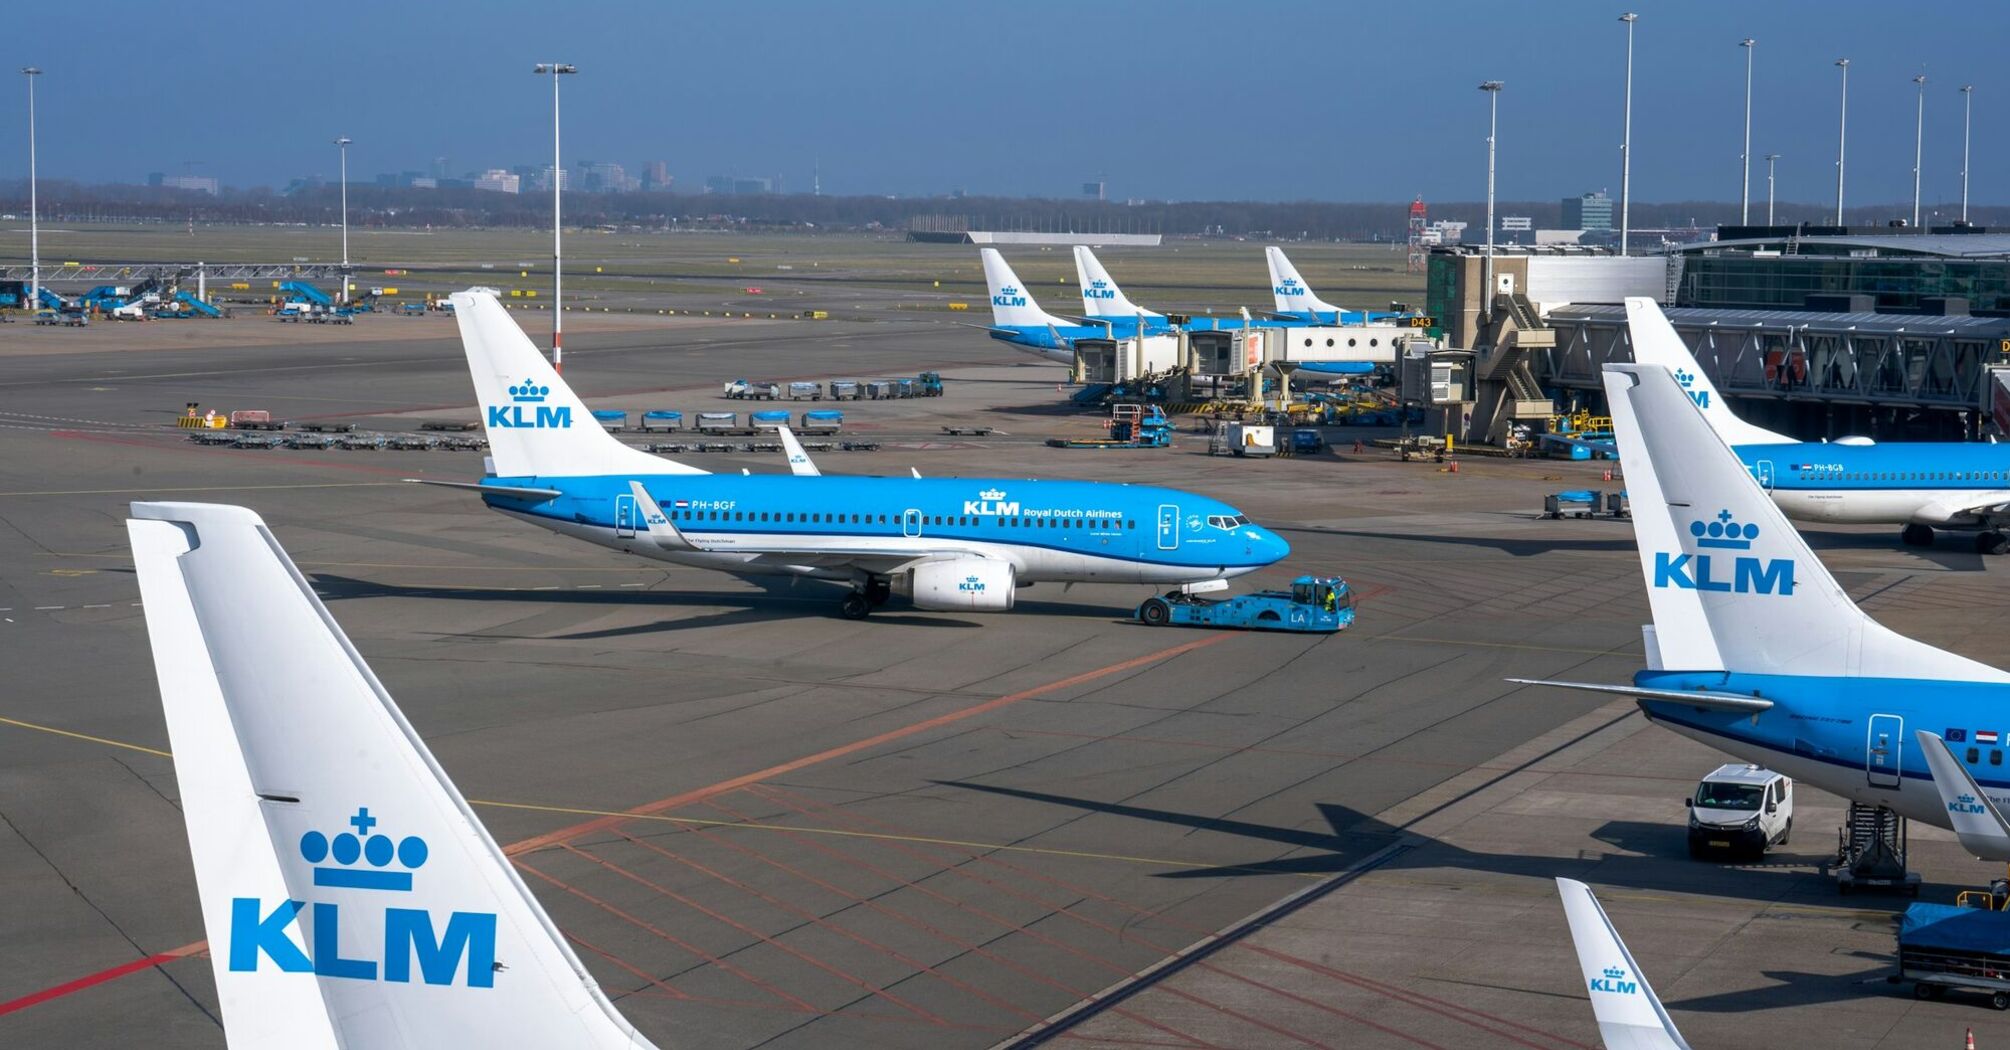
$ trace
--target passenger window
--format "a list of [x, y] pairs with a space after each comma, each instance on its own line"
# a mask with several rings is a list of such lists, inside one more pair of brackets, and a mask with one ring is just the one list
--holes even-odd
[[1966, 751], [1965, 759], [1968, 764], [1974, 764], [1978, 762], [1979, 758], [1978, 748], [1973, 747], [1968, 747]]
[[1999, 750], [1991, 750], [1989, 760], [1989, 764], [1993, 766], [2000, 766], [2002, 762], [2003, 751]]
[[1126, 528], [1134, 530], [1136, 524], [1134, 519], [1126, 520]]

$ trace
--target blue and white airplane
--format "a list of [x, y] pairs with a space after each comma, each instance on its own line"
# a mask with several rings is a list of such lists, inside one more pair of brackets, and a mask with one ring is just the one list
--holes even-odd
[[1579, 967], [1606, 1050], [1691, 1050], [1589, 886], [1568, 878], [1556, 879]]
[[2010, 803], [2010, 770], [2003, 765], [2010, 720], [2010, 673], [1899, 635], [1864, 615], [1807, 546], [1670, 370], [1654, 364], [1609, 364], [1604, 378], [1631, 500], [1635, 532], [1653, 623], [1643, 630], [1647, 665], [1629, 685], [1513, 680], [1634, 697], [1651, 720], [1684, 735], [1848, 799], [1878, 805], [1946, 829], [1953, 826], [1916, 731], [1927, 730], [1962, 748], [1961, 763], [1998, 805]]
[[1275, 311], [1269, 316], [1281, 320], [1308, 324], [1350, 326], [1396, 320], [1404, 315], [1388, 311], [1350, 311], [1322, 299], [1306, 284], [1282, 249], [1275, 246], [1266, 246], [1265, 251], [1275, 303]]
[[127, 524], [162, 701], [226, 1041], [233, 1048], [569, 1047], [646, 1050], [652, 1046], [613, 1006], [400, 710], [258, 515], [237, 506], [136, 502]]
[[1731, 445], [1759, 483], [1791, 518], [1813, 524], [1901, 524], [1903, 542], [1914, 547], [1932, 545], [1936, 529], [1973, 531], [1977, 551], [1990, 554], [2010, 553], [2010, 539], [2002, 530], [2010, 515], [2010, 446], [1972, 442], [1907, 442], [1878, 444], [1867, 438], [1846, 438], [1832, 442], [1804, 442], [1748, 423], [1736, 417], [1652, 299], [1626, 299], [1635, 362], [1670, 368], [1721, 439]]
[[1188, 585], [1224, 580], [1276, 563], [1290, 552], [1286, 541], [1219, 500], [1171, 489], [1108, 483], [1003, 479], [832, 477], [818, 474], [798, 444], [788, 450], [793, 475], [717, 475], [625, 445], [604, 431], [491, 293], [469, 291], [452, 297], [492, 454], [490, 474], [474, 483], [431, 482], [475, 490], [490, 508], [555, 532], [633, 554], [738, 574], [807, 577], [851, 583], [840, 611], [860, 619], [897, 591], [927, 610], [1009, 611], [1019, 588], [1047, 581]]
[[[1133, 305], [1102, 269], [1088, 248], [1075, 248], [1083, 282], [1084, 303], [1092, 317], [1070, 319], [1057, 316], [1038, 306], [1024, 284], [995, 248], [980, 248], [993, 314], [992, 324], [985, 327], [991, 336], [1061, 363], [1074, 363], [1075, 342], [1084, 339], [1132, 339], [1141, 329], [1146, 336], [1168, 335], [1173, 330], [1170, 317]], [[1195, 331], [1233, 331], [1251, 328], [1311, 327], [1307, 323], [1241, 319], [1191, 318], [1185, 328]], [[1299, 361], [1293, 364], [1300, 371], [1342, 375], [1363, 375], [1374, 371], [1371, 363], [1355, 361]]]

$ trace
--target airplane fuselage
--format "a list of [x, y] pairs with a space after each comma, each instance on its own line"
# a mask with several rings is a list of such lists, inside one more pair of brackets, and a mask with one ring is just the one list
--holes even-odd
[[1863, 445], [1836, 443], [1798, 443], [1737, 446], [1735, 453], [1787, 516], [1801, 521], [1844, 524], [1922, 524], [1946, 527], [1976, 527], [1985, 521], [1971, 509], [2010, 503], [2010, 447], [1987, 444], [1934, 442]]
[[[810, 477], [701, 474], [642, 477], [488, 478], [488, 484], [559, 490], [555, 499], [484, 492], [488, 506], [561, 534], [640, 555], [728, 572], [852, 579], [857, 575], [841, 561], [855, 552], [934, 554], [948, 551], [1010, 563], [1017, 581], [1176, 584], [1239, 576], [1276, 562], [1288, 554], [1289, 544], [1219, 501], [1172, 489], [1088, 482], [947, 478]], [[639, 480], [676, 529], [704, 551], [666, 550], [651, 540], [629, 484]], [[759, 547], [760, 553], [738, 551], [735, 547]]]
[[1997, 683], [1899, 679], [1788, 676], [1719, 672], [1642, 671], [1633, 680], [1640, 688], [1697, 690], [1753, 696], [1773, 701], [1773, 708], [1757, 713], [1700, 709], [1665, 700], [1640, 700], [1649, 719], [1715, 748], [1854, 801], [1885, 806], [1905, 816], [1945, 828], [1951, 825], [1913, 732], [1922, 728], [1946, 737], [1955, 756], [1999, 806], [2010, 810], [2010, 766], [2004, 765], [2010, 741], [2010, 686]]

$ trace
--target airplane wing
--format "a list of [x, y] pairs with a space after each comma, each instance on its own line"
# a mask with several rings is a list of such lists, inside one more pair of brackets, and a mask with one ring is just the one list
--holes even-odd
[[780, 544], [767, 537], [748, 537], [698, 544], [680, 532], [639, 480], [629, 482], [650, 538], [666, 550], [693, 551], [751, 555], [759, 564], [831, 568], [852, 567], [876, 574], [889, 574], [909, 569], [922, 562], [959, 558], [983, 557], [967, 549], [955, 547], [906, 547], [895, 549], [866, 546], [829, 546], [812, 550]]
[[564, 494], [561, 490], [546, 488], [494, 485], [480, 483], [414, 478], [404, 478], [404, 482], [461, 489], [517, 498], [545, 501], [557, 498]]
[[1995, 490], [1979, 493], [1964, 493], [1961, 500], [1944, 500], [1922, 506], [1916, 513], [1919, 518], [1931, 521], [1945, 522], [1967, 517], [2002, 518], [2010, 515], [2010, 490]]
[[1705, 691], [1671, 690], [1644, 688], [1628, 685], [1509, 678], [1505, 680], [1519, 684], [1551, 687], [1612, 694], [1678, 703], [1699, 708], [1757, 713], [1771, 708], [1775, 702], [1762, 698], [1735, 694]]
[[1926, 730], [1918, 730], [1915, 735], [1925, 755], [1937, 791], [1944, 805], [1952, 827], [1964, 847], [1979, 860], [2010, 861], [2010, 826], [1996, 805], [1957, 759], [1941, 736]]
[[1565, 878], [1556, 878], [1569, 929], [1603, 1042], [1609, 1050], [1690, 1050], [1597, 899], [1584, 883]]
[[821, 476], [820, 470], [816, 467], [791, 429], [786, 426], [776, 428], [793, 474], [797, 476]]

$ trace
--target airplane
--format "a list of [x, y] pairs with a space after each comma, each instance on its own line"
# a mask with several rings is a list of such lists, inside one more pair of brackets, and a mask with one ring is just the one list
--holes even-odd
[[1963, 764], [1945, 738], [1927, 729], [1918, 729], [1915, 736], [1928, 764], [1934, 785], [1959, 841], [1976, 859], [2010, 863], [2010, 821], [2005, 820], [2000, 805], [2010, 804], [2010, 793], [2000, 792], [1993, 798]]
[[924, 610], [1008, 611], [1018, 589], [1042, 582], [1113, 582], [1174, 586], [1230, 579], [1273, 564], [1289, 554], [1289, 543], [1220, 500], [1172, 489], [1109, 483], [1012, 479], [848, 477], [821, 476], [791, 434], [784, 438], [791, 475], [718, 475], [623, 444], [605, 431], [490, 292], [462, 292], [452, 298], [492, 454], [488, 472], [479, 482], [425, 481], [478, 492], [489, 508], [561, 534], [646, 557], [738, 574], [806, 577], [851, 583], [838, 611], [848, 618], [863, 618], [897, 591]]
[[1591, 889], [1580, 881], [1558, 877], [1556, 881], [1575, 951], [1606, 1050], [1690, 1050]]
[[1350, 311], [1321, 299], [1304, 281], [1281, 248], [1266, 245], [1265, 251], [1276, 309], [1270, 316], [1276, 319], [1310, 324], [1347, 326], [1384, 322], [1402, 318], [1403, 314], [1387, 311]]
[[1950, 743], [1965, 744], [1961, 763], [1998, 802], [2010, 797], [2010, 774], [2004, 768], [2004, 711], [2010, 711], [2010, 673], [1900, 635], [1866, 617], [1816, 557], [1670, 369], [1650, 364], [1607, 364], [1603, 373], [1631, 501], [1636, 540], [1653, 622], [1643, 630], [1646, 665], [1628, 685], [1515, 679], [1511, 681], [1634, 697], [1651, 720], [1685, 736], [1853, 801], [1882, 806], [1941, 828], [1953, 827], [1924, 752], [1907, 728], [1939, 730]]
[[1074, 342], [1079, 339], [1103, 339], [1130, 338], [1137, 329], [1136, 318], [1125, 321], [1113, 319], [1100, 323], [1065, 319], [1052, 314], [1039, 306], [1024, 284], [995, 248], [986, 247], [979, 249], [994, 319], [986, 329], [992, 337], [1058, 362], [1070, 364], [1074, 363]]
[[170, 741], [226, 1039], [233, 1048], [555, 1046], [644, 1049], [653, 1047], [613, 1006], [262, 519], [242, 507], [186, 503], [134, 503], [127, 524]]
[[1813, 524], [1897, 524], [1904, 544], [1921, 548], [1933, 544], [1936, 529], [1974, 530], [1976, 551], [1993, 555], [2010, 553], [2010, 538], [2002, 529], [2010, 517], [2010, 449], [1993, 444], [1970, 442], [1909, 442], [1878, 444], [1868, 438], [1848, 437], [1832, 442], [1805, 442], [1747, 423], [1734, 414], [1659, 308], [1648, 298], [1626, 299], [1635, 362], [1671, 368], [1718, 435], [1730, 445], [1772, 498], [1791, 518]]
[[[1147, 336], [1166, 334], [1170, 329], [1170, 318], [1140, 308], [1128, 317], [1113, 314], [1079, 319], [1061, 318], [1040, 307], [1002, 255], [992, 247], [980, 248], [992, 310], [992, 324], [981, 327], [995, 338], [1060, 363], [1074, 364], [1076, 341], [1084, 339], [1130, 339], [1136, 336], [1141, 326]], [[1361, 375], [1374, 371], [1368, 362], [1307, 362], [1297, 366], [1299, 370], [1344, 375]], [[1188, 321], [1190, 330], [1237, 330], [1249, 327], [1282, 327], [1278, 324], [1257, 321], [1199, 318]], [[1088, 292], [1108, 291], [1126, 304], [1130, 303], [1105, 275], [1103, 290], [1085, 283]], [[1078, 255], [1089, 250], [1077, 247]]]

